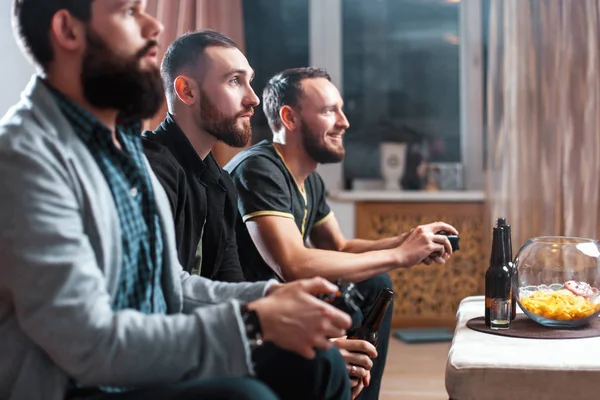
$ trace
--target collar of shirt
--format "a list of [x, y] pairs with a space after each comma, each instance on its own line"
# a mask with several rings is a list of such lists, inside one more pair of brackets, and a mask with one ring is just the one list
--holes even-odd
[[156, 130], [151, 132], [145, 132], [144, 136], [151, 140], [155, 140], [167, 147], [175, 157], [185, 170], [192, 171], [205, 185], [214, 184], [222, 186], [220, 181], [223, 172], [216, 160], [211, 151], [203, 161], [198, 155], [184, 133], [169, 112], [166, 118]]

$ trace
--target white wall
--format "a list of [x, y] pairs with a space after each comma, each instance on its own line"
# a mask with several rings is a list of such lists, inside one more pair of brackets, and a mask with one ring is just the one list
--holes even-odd
[[[342, 93], [341, 39], [341, 12], [342, 0], [309, 0], [310, 25], [309, 32], [309, 51], [310, 65], [326, 68], [331, 77], [333, 82]], [[355, 238], [355, 224], [354, 203], [339, 202], [329, 201], [329, 205], [335, 214], [344, 235], [350, 239]], [[339, 191], [342, 187], [342, 164], [319, 165], [318, 171], [330, 191]]]
[[34, 68], [22, 54], [17, 44], [12, 31], [11, 18], [11, 10], [12, 0], [0, 0], [0, 55], [3, 59], [0, 63], [0, 116], [5, 114], [9, 107], [18, 102], [20, 94], [35, 71]]
[[341, 230], [345, 237], [349, 239], [355, 238], [355, 202], [338, 202], [330, 200], [327, 202], [334, 213], [340, 225]]

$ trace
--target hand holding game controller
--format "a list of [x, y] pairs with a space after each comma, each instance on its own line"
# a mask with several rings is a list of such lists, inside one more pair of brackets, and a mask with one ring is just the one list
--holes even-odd
[[364, 297], [362, 295], [357, 289], [354, 283], [351, 282], [345, 283], [342, 280], [338, 280], [333, 283], [340, 289], [336, 293], [328, 294], [321, 294], [316, 297], [332, 305], [342, 311], [351, 314], [360, 310], [359, 304], [364, 301]]
[[[438, 235], [443, 235], [447, 237], [450, 243], [451, 247], [453, 253], [459, 249], [459, 241], [460, 239], [458, 235], [453, 234], [443, 231], [439, 231], [435, 233]], [[433, 262], [444, 263], [446, 259], [450, 256], [448, 252], [443, 258], [441, 252], [435, 252], [421, 262], [424, 264], [429, 265]]]
[[459, 250], [459, 243], [460, 237], [457, 235], [451, 234], [447, 232], [443, 231], [439, 231], [435, 234], [443, 235], [447, 237], [450, 242], [452, 248], [452, 252]]
[[[443, 264], [449, 258], [452, 252], [452, 245], [449, 238], [447, 238], [448, 234], [458, 235], [458, 231], [452, 226], [443, 222], [435, 222], [418, 226], [408, 232], [403, 238], [402, 242], [398, 247], [390, 250], [396, 252], [397, 258], [397, 265], [401, 268], [410, 268], [421, 263], [428, 264], [434, 263]], [[452, 238], [456, 245], [456, 240]], [[447, 234], [440, 234], [444, 232]]]

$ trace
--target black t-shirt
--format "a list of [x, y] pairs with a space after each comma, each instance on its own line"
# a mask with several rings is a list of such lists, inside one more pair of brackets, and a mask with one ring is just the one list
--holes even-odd
[[245, 226], [246, 221], [255, 217], [267, 215], [274, 215], [294, 220], [306, 243], [312, 228], [324, 222], [333, 215], [326, 201], [326, 193], [324, 184], [318, 173], [314, 172], [308, 176], [304, 183], [304, 191], [300, 190], [282, 157], [273, 145], [267, 141], [263, 141], [237, 154], [224, 168], [230, 173], [238, 192], [238, 204], [239, 216], [236, 230], [239, 257], [246, 279], [250, 281], [278, 278], [276, 274], [260, 256]]

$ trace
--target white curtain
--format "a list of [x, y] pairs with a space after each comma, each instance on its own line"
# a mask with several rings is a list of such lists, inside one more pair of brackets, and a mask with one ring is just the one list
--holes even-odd
[[491, 0], [490, 31], [487, 95], [488, 173], [488, 196], [491, 222], [498, 216], [506, 216], [512, 225], [515, 250], [530, 237], [544, 235], [558, 235], [598, 237], [600, 222], [600, 6], [598, 0]]

